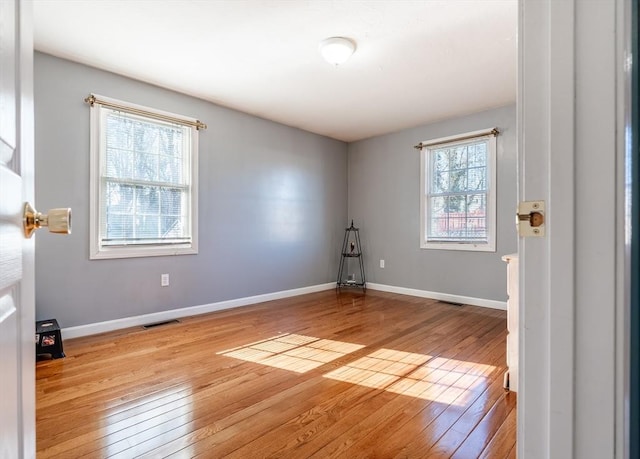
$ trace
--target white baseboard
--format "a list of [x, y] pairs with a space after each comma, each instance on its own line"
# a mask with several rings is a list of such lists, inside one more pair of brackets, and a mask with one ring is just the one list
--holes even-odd
[[495, 309], [507, 310], [507, 303], [502, 301], [490, 300], [451, 294], [427, 291], [421, 290], [387, 285], [367, 282], [366, 287], [369, 289], [420, 297], [457, 303], [479, 306]]
[[196, 306], [182, 308], [142, 315], [95, 323], [61, 329], [63, 338], [67, 339], [91, 335], [126, 328], [165, 321], [222, 310], [306, 294], [332, 289], [336, 287], [335, 281], [323, 284], [253, 296]]
[[[66, 328], [61, 330], [64, 339], [69, 339], [138, 326], [228, 309], [311, 293], [332, 289], [336, 287], [335, 281], [324, 284], [259, 295], [196, 306], [182, 308], [107, 321]], [[506, 302], [435, 292], [386, 285], [374, 283], [366, 283], [367, 288], [369, 289], [439, 300], [485, 307], [503, 310], [507, 309]]]

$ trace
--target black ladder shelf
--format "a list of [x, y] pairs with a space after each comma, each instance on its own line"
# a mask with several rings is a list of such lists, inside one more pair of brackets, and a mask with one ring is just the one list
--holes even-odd
[[[337, 288], [344, 287], [360, 287], [366, 290], [366, 283], [363, 259], [359, 233], [359, 228], [355, 228], [352, 219], [351, 226], [345, 229], [345, 234], [343, 242], [337, 280]], [[348, 274], [344, 280], [345, 272], [345, 261], [351, 258], [358, 258], [359, 266], [359, 277], [354, 273]]]

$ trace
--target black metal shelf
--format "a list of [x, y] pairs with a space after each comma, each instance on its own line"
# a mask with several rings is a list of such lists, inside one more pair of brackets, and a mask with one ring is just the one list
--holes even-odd
[[[352, 220], [350, 227], [346, 228], [341, 253], [341, 257], [336, 285], [337, 288], [346, 287], [356, 287], [366, 289], [366, 281], [364, 267], [363, 257], [359, 234], [359, 228], [355, 228]], [[348, 274], [346, 280], [343, 278], [345, 274], [345, 261], [350, 258], [358, 258], [359, 278], [356, 277], [356, 273]]]

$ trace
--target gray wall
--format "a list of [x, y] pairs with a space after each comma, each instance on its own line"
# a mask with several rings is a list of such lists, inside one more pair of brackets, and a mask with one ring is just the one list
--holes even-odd
[[[506, 267], [500, 256], [517, 251], [517, 240], [514, 223], [516, 203], [517, 158], [516, 153], [516, 113], [514, 105], [406, 130], [349, 144], [348, 156], [349, 217], [355, 219], [355, 225], [360, 227], [367, 281], [394, 286], [501, 301], [506, 300]], [[420, 249], [420, 153], [412, 147], [422, 141], [496, 126], [500, 131], [497, 144], [497, 236], [495, 253]], [[379, 267], [379, 259], [385, 259], [385, 269]]]
[[[338, 254], [347, 217], [347, 147], [344, 143], [228, 109], [198, 99], [37, 52], [35, 59], [36, 166], [36, 206], [41, 212], [53, 207], [73, 207], [73, 234], [68, 238], [39, 231], [37, 235], [36, 278], [37, 320], [56, 317], [62, 328], [291, 289], [334, 281], [338, 262]], [[199, 255], [89, 261], [89, 108], [82, 100], [91, 92], [197, 118], [210, 125], [199, 137]], [[170, 273], [170, 287], [160, 288], [160, 273]]]

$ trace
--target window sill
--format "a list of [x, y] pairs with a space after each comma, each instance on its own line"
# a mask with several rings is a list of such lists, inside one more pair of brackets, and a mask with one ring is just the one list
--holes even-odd
[[421, 245], [421, 249], [449, 250], [462, 251], [494, 252], [496, 252], [495, 245], [487, 243], [478, 244], [470, 243], [463, 243], [445, 242], [441, 243], [435, 242], [424, 243], [424, 241]]
[[193, 255], [198, 253], [197, 247], [191, 245], [189, 246], [172, 246], [160, 247], [156, 246], [152, 247], [105, 247], [98, 250], [91, 249], [90, 260], [105, 259], [134, 258], [160, 256]]

